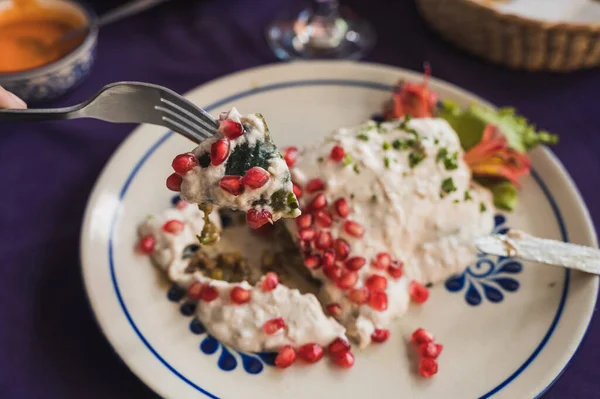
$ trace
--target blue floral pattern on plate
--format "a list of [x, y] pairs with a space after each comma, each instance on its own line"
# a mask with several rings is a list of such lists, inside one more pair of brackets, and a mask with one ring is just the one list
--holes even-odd
[[[505, 293], [512, 292], [516, 292], [519, 288], [519, 282], [511, 276], [521, 273], [523, 264], [511, 258], [505, 257], [489, 256], [483, 253], [479, 253], [475, 262], [469, 265], [461, 275], [451, 276], [445, 283], [446, 289], [451, 292], [460, 292], [464, 290], [464, 297], [466, 302], [472, 306], [476, 306], [480, 304], [484, 298], [493, 303], [500, 303], [504, 298]], [[495, 226], [491, 234], [504, 234], [510, 229], [506, 227], [506, 217], [498, 213], [495, 217]]]

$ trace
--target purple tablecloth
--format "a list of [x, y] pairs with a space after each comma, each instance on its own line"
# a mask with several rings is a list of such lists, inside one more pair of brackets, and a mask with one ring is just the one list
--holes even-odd
[[[3, 125], [0, 134], [0, 182], [3, 188], [0, 198], [0, 379], [0, 398], [152, 398], [156, 396], [133, 375], [114, 353], [97, 326], [87, 302], [79, 269], [79, 234], [86, 200], [102, 167], [133, 126], [111, 125], [96, 121], [73, 121], [69, 122]], [[430, 32], [419, 17], [412, 1], [385, 0], [347, 1], [355, 11], [375, 24], [380, 41], [367, 60], [420, 70], [424, 59], [432, 62], [435, 76], [457, 84], [497, 104], [511, 104], [540, 126], [561, 135], [562, 141], [554, 150], [570, 172], [589, 206], [597, 228], [600, 221], [600, 208], [595, 205], [600, 199], [600, 157], [599, 110], [600, 70], [563, 75], [537, 74], [513, 72], [487, 64], [455, 49]], [[174, 0], [148, 12], [104, 28], [100, 34], [97, 62], [89, 79], [71, 94], [52, 105], [61, 106], [85, 100], [106, 83], [124, 80], [137, 80], [158, 83], [182, 93], [217, 77], [247, 68], [276, 61], [263, 38], [264, 26], [282, 12], [300, 9], [302, 2], [293, 0], [224, 0], [218, 1]], [[565, 373], [546, 394], [546, 398], [600, 398], [600, 320], [595, 318], [583, 343]], [[118, 1], [95, 1], [98, 12], [115, 5]]]

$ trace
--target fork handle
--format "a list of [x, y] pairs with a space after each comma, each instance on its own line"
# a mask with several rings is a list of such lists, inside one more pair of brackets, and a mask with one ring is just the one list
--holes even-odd
[[81, 117], [79, 113], [80, 107], [64, 107], [66, 108], [43, 109], [0, 109], [0, 122], [38, 121], [60, 120], [73, 119]]

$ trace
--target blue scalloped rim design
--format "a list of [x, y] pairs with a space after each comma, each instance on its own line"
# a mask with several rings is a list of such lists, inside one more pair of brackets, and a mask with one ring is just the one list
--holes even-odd
[[[472, 306], [476, 306], [480, 304], [484, 298], [493, 303], [498, 303], [503, 301], [505, 293], [516, 292], [519, 288], [519, 282], [510, 275], [515, 275], [521, 273], [523, 267], [522, 263], [507, 257], [489, 256], [483, 253], [478, 253], [476, 261], [468, 266], [463, 273], [448, 278], [445, 284], [446, 289], [451, 292], [460, 292], [465, 290], [464, 297], [466, 302]], [[495, 217], [495, 226], [491, 234], [504, 234], [509, 230], [506, 226], [506, 217], [498, 213]]]
[[[114, 257], [114, 247], [113, 243], [116, 225], [119, 215], [120, 206], [116, 206], [112, 217], [108, 245], [108, 256], [111, 278], [117, 299], [129, 323], [136, 334], [149, 351], [155, 356], [157, 360], [176, 376], [191, 387], [208, 397], [218, 399], [218, 397], [201, 387], [179, 372], [162, 356], [156, 350], [148, 341], [133, 319], [125, 303], [116, 277]], [[394, 87], [380, 83], [356, 80], [336, 79], [317, 79], [313, 80], [302, 80], [282, 82], [242, 91], [224, 98], [204, 107], [209, 112], [227, 103], [261, 93], [276, 90], [294, 87], [319, 86], [345, 86], [391, 92]], [[540, 342], [520, 367], [498, 385], [480, 396], [480, 399], [486, 399], [500, 391], [518, 377], [533, 361], [543, 349], [551, 337], [562, 315], [567, 297], [570, 278], [570, 270], [566, 269], [560, 301], [555, 315], [546, 333], [542, 338]], [[153, 153], [167, 140], [175, 133], [167, 132], [151, 146], [133, 168], [123, 185], [119, 195], [119, 202], [123, 201], [130, 185], [140, 169]], [[532, 169], [532, 176], [544, 193], [554, 213], [563, 241], [568, 241], [568, 234], [560, 211], [551, 193], [536, 171]], [[541, 395], [554, 381], [539, 394]]]

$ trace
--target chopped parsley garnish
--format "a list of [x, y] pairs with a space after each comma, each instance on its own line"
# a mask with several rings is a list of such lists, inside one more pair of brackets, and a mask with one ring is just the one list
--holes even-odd
[[484, 202], [480, 202], [480, 212], [482, 213], [486, 211], [487, 209], [487, 208]]
[[369, 141], [369, 136], [365, 134], [360, 134], [356, 136], [357, 138], [357, 139], [365, 141]]
[[392, 144], [393, 148], [397, 150], [404, 150], [408, 149], [408, 146], [406, 142], [402, 140], [398, 139], [397, 139], [392, 142]]
[[466, 190], [464, 193], [464, 201], [467, 201], [472, 200], [472, 195], [471, 197], [470, 191]]
[[425, 153], [421, 151], [416, 151], [409, 153], [408, 157], [409, 163], [410, 168], [413, 168], [423, 161], [426, 157]]
[[384, 157], [384, 164], [385, 168], [389, 169], [390, 165], [390, 161], [388, 157]]
[[436, 162], [438, 162], [442, 161], [447, 157], [448, 153], [448, 152], [447, 148], [443, 147], [444, 148], [440, 148], [436, 157]]
[[458, 199], [454, 199], [453, 202], [454, 203], [456, 204], [460, 202]]
[[373, 202], [377, 202], [377, 197], [376, 195], [372, 195], [371, 200]]
[[353, 169], [356, 174], [359, 174], [360, 172], [359, 167], [358, 169], [358, 164], [355, 163], [353, 166]]
[[385, 141], [384, 141], [382, 145], [382, 149], [385, 151], [390, 149], [391, 148], [391, 144], [389, 142]]
[[343, 161], [343, 165], [346, 166], [350, 165], [352, 162], [352, 158], [349, 154], [345, 154]]
[[439, 139], [437, 138], [434, 139], [434, 144], [437, 145], [439, 144]]
[[443, 195], [449, 194], [457, 190], [457, 188], [454, 183], [452, 177], [447, 177], [449, 178], [444, 179], [441, 184], [441, 190]]
[[442, 161], [447, 171], [448, 170], [454, 170], [458, 168], [458, 152], [454, 152], [451, 156], [448, 151], [447, 148], [443, 147], [444, 148], [440, 148], [436, 157], [436, 162]]

